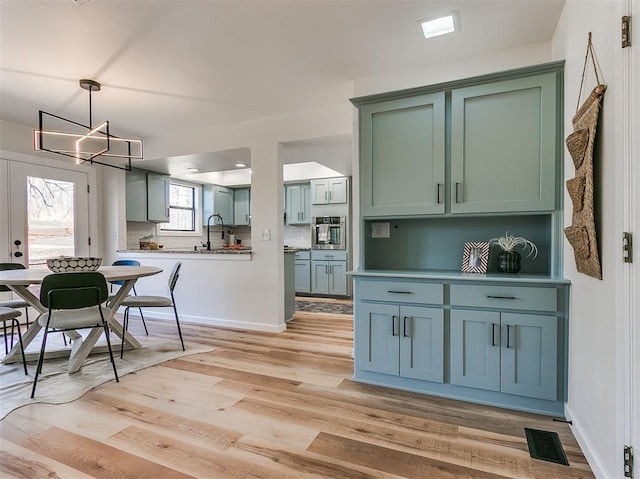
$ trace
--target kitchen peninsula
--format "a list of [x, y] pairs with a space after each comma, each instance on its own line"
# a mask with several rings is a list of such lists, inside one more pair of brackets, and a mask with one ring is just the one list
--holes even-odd
[[[164, 269], [160, 275], [136, 283], [137, 295], [167, 295], [167, 283], [169, 274], [175, 262], [182, 261], [182, 268], [175, 292], [175, 299], [181, 321], [228, 327], [252, 329], [262, 329], [253, 319], [249, 309], [244, 309], [251, 300], [252, 293], [244, 287], [251, 272], [250, 265], [254, 253], [250, 247], [224, 247], [210, 250], [198, 249], [119, 250], [117, 254], [119, 259], [135, 259], [145, 266], [156, 266]], [[284, 296], [284, 322], [291, 320], [295, 309], [294, 274], [294, 262], [296, 249], [284, 248], [285, 275]], [[173, 319], [173, 313], [158, 309], [150, 309], [143, 314], [163, 319]], [[138, 312], [131, 309], [131, 315], [135, 316]]]

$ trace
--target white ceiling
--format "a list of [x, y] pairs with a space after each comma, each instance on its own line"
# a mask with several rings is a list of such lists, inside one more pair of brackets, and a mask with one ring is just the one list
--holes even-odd
[[[93, 95], [93, 123], [107, 119], [115, 135], [145, 138], [343, 103], [352, 95], [352, 80], [393, 72], [412, 71], [436, 63], [451, 62], [493, 51], [551, 39], [565, 0], [451, 0], [445, 1], [359, 0], [0, 0], [0, 117], [5, 120], [36, 127], [39, 109], [82, 123], [88, 123], [88, 92], [79, 88], [78, 79], [89, 78], [102, 83], [102, 90]], [[454, 10], [460, 11], [461, 32], [429, 40], [422, 39], [417, 20]], [[350, 144], [341, 139], [317, 141], [320, 147], [342, 145], [350, 156]], [[215, 158], [237, 161], [229, 152], [215, 152]], [[291, 149], [310, 149], [313, 145], [290, 145]], [[167, 170], [172, 161], [157, 160]], [[199, 158], [181, 157], [181, 161], [195, 161]]]

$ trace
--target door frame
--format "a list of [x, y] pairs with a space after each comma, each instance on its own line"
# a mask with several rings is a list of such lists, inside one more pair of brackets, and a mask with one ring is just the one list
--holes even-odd
[[[640, 449], [640, 297], [638, 293], [640, 286], [640, 208], [640, 194], [637, 190], [640, 186], [640, 140], [635, 132], [640, 125], [640, 97], [634, 87], [640, 80], [640, 50], [633, 38], [630, 46], [621, 50], [621, 117], [622, 199], [622, 231], [633, 233], [635, 241], [631, 263], [623, 263], [618, 278], [622, 287], [622, 304], [620, 310], [622, 314], [622, 323], [619, 329], [618, 342], [622, 350], [622, 371], [621, 384], [618, 389], [620, 410], [617, 422], [620, 426], [616, 451], [622, 456], [622, 448], [626, 445], [632, 446], [636, 452]], [[632, 15], [634, 11], [636, 17], [640, 14], [640, 0], [621, 0], [621, 14], [631, 16], [631, 29], [640, 27], [639, 20]], [[619, 470], [622, 476], [622, 460]], [[620, 252], [622, 247], [620, 238]]]
[[[68, 161], [49, 158], [45, 156], [37, 156], [4, 150], [0, 150], [0, 200], [5, 207], [0, 206], [0, 225], [9, 225], [9, 190], [8, 186], [9, 176], [9, 162], [25, 163], [63, 170], [86, 172], [89, 187], [88, 202], [88, 231], [91, 242], [89, 249], [89, 256], [99, 256], [101, 251], [100, 232], [98, 210], [98, 176], [97, 169], [88, 165], [75, 165], [72, 159]], [[0, 235], [0, 262], [12, 262], [12, 252], [10, 237], [10, 228], [5, 228]]]

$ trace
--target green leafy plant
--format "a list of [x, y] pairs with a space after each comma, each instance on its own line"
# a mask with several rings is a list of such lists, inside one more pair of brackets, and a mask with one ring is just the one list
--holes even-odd
[[504, 251], [513, 252], [516, 247], [520, 246], [527, 256], [531, 256], [536, 257], [538, 253], [538, 249], [535, 244], [526, 238], [510, 235], [507, 230], [504, 236], [493, 238], [488, 241], [490, 245], [496, 244]]

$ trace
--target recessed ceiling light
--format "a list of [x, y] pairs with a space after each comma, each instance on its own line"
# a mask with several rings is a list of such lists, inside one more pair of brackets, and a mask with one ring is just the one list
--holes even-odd
[[191, 167], [190, 167], [186, 169], [188, 170], [186, 171], [194, 173], [201, 171], [200, 170], [199, 168]]
[[239, 168], [243, 168], [247, 166], [247, 164], [245, 163], [236, 163], [235, 166]]
[[424, 37], [429, 38], [459, 31], [459, 13], [456, 11], [445, 14], [421, 20], [419, 22], [421, 26]]

